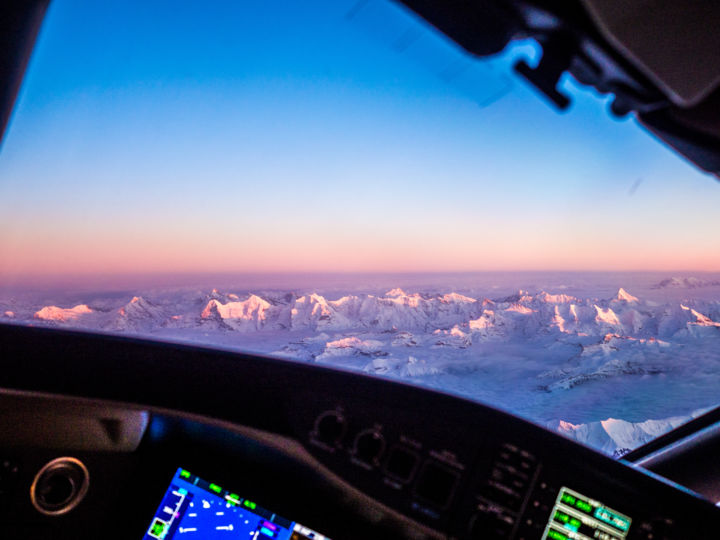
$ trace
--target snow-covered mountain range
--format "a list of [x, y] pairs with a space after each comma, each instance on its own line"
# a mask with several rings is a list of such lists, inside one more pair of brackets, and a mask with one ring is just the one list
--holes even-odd
[[611, 418], [601, 421], [597, 421], [584, 424], [573, 424], [561, 420], [548, 422], [546, 427], [559, 432], [570, 438], [577, 440], [616, 457], [620, 457], [635, 448], [705, 413], [709, 409], [701, 409], [692, 412], [688, 415], [672, 417], [660, 420], [648, 420], [641, 422], [631, 422]]
[[[123, 298], [97, 296], [68, 306], [0, 298], [0, 320], [151, 336], [155, 338], [199, 342], [270, 354], [303, 361], [320, 362], [440, 388], [502, 407], [609, 453], [622, 453], [685, 421], [718, 401], [716, 388], [720, 388], [720, 299], [699, 297], [677, 300], [640, 295], [622, 288], [605, 297], [539, 290], [493, 297], [447, 292], [407, 292], [397, 287], [383, 294], [362, 293], [329, 295], [284, 291], [256, 292], [186, 290], [164, 294], [155, 292]], [[672, 278], [646, 287], [646, 291], [674, 288], [701, 288], [692, 280]]]
[[[606, 299], [580, 298], [563, 294], [531, 293], [524, 291], [501, 299], [473, 298], [456, 293], [440, 294], [407, 293], [397, 288], [380, 297], [370, 294], [344, 296], [333, 301], [315, 293], [300, 295], [292, 293], [262, 297], [251, 293], [242, 298], [235, 294], [221, 294], [215, 289], [202, 300], [202, 307], [177, 305], [169, 307], [157, 304], [141, 296], [136, 296], [115, 310], [85, 304], [63, 307], [49, 305], [33, 311], [32, 320], [105, 330], [133, 330], [148, 331], [158, 327], [219, 330], [243, 332], [312, 330], [316, 332], [333, 331], [413, 332], [432, 335], [434, 339], [456, 345], [466, 342], [489, 340], [511, 340], [518, 337], [549, 333], [601, 337], [595, 349], [617, 348], [623, 339], [660, 347], [664, 338], [709, 332], [713, 336], [720, 326], [712, 317], [720, 315], [720, 303], [662, 305], [641, 301], [621, 287], [614, 297]], [[14, 312], [6, 312], [5, 318], [23, 319]]]
[[720, 280], [704, 279], [693, 277], [673, 277], [662, 280], [653, 287], [659, 289], [668, 289], [672, 288], [677, 289], [694, 289], [708, 287], [720, 287]]

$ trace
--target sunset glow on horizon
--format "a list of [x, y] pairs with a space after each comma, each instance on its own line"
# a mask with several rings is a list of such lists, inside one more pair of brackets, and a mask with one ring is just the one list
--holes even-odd
[[[611, 119], [602, 99], [566, 80], [575, 103], [567, 114], [559, 114], [510, 72], [513, 57], [534, 54], [527, 44], [479, 67], [486, 88], [438, 75], [457, 63], [475, 66], [467, 57], [428, 30], [405, 51], [374, 34], [372, 12], [348, 21], [349, 2], [257, 2], [202, 4], [202, 11], [174, 3], [53, 1], [0, 152], [0, 284], [54, 276], [244, 272], [452, 272], [542, 270], [595, 271], [720, 271], [720, 184], [689, 165], [628, 119]], [[394, 5], [389, 6], [400, 35], [419, 24]]]

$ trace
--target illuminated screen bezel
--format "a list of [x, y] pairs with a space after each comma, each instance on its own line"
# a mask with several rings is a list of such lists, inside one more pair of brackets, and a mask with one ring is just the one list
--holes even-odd
[[[607, 540], [626, 540], [631, 527], [632, 518], [608, 506], [601, 502], [586, 496], [566, 486], [562, 486], [559, 491], [547, 522], [542, 538], [552, 540], [595, 540], [595, 538], [559, 524], [555, 519], [557, 512], [561, 512], [565, 515], [577, 520], [581, 523], [603, 531], [608, 534]], [[625, 524], [624, 529], [597, 514], [602, 512], [613, 516], [621, 523]], [[574, 504], [564, 497], [566, 495], [575, 500]], [[583, 506], [589, 506], [590, 510], [583, 510]], [[552, 536], [553, 532], [558, 533], [558, 537]]]
[[[268, 538], [275, 538], [293, 540], [331, 540], [326, 536], [303, 525], [280, 516], [258, 505], [251, 500], [242, 498], [236, 494], [227, 490], [216, 484], [208, 482], [180, 466], [175, 472], [163, 494], [149, 524], [145, 529], [142, 540], [171, 540], [177, 538], [176, 533], [189, 508], [189, 503], [196, 495], [201, 494], [214, 502], [222, 504], [226, 508], [240, 507], [241, 511], [258, 518], [257, 530], [261, 531], [261, 526], [265, 525], [274, 530], [273, 526], [283, 530], [276, 536], [268, 536], [257, 533], [253, 538], [260, 540]], [[173, 496], [177, 499], [169, 506], [164, 504]], [[191, 490], [193, 494], [188, 499], [188, 504], [184, 503]], [[170, 519], [163, 520], [170, 513]], [[289, 534], [280, 534], [285, 530]]]

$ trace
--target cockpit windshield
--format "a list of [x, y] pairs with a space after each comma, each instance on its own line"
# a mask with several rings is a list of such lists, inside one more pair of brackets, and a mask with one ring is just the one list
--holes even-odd
[[607, 100], [567, 77], [561, 85], [573, 98], [572, 108], [561, 115], [511, 71], [515, 58], [537, 63], [540, 51], [533, 41], [519, 41], [494, 58], [478, 61], [397, 3], [382, 0], [179, 2], [53, 0], [49, 8], [0, 155], [0, 322], [66, 328], [187, 342], [263, 354], [401, 380], [474, 399], [511, 412], [617, 457], [718, 405], [720, 381], [720, 185], [653, 140], [631, 117], [617, 119], [607, 113]]

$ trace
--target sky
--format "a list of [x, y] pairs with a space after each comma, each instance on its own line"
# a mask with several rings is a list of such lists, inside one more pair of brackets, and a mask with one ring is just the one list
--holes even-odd
[[105, 275], [224, 272], [448, 272], [519, 270], [657, 270], [720, 271], [720, 182], [694, 168], [637, 126], [633, 118], [614, 119], [607, 113], [607, 99], [566, 79], [562, 84], [575, 100], [569, 112], [559, 114], [511, 71], [513, 58], [537, 59], [537, 46], [523, 42], [491, 61], [476, 62], [395, 5], [376, 0], [198, 2], [53, 0], [43, 27], [0, 152], [0, 283]]

